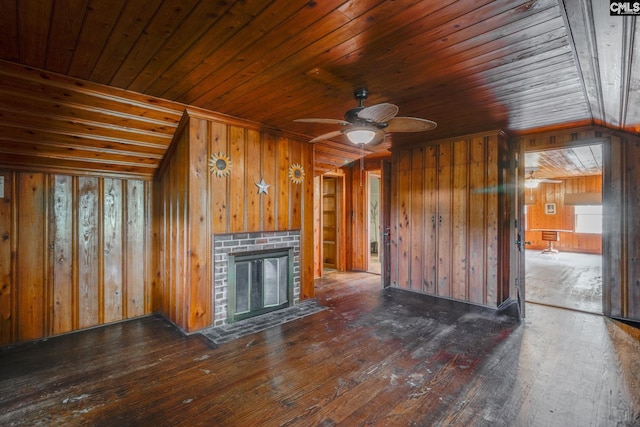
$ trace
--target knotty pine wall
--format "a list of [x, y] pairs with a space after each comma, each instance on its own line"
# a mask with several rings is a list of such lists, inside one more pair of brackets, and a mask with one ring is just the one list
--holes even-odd
[[509, 264], [509, 254], [500, 248], [499, 238], [508, 230], [501, 216], [508, 213], [498, 189], [503, 183], [498, 163], [506, 149], [504, 136], [498, 132], [440, 141], [431, 145], [419, 146], [393, 151], [391, 201], [391, 281], [394, 286], [427, 294], [495, 307], [509, 297], [508, 271], [504, 271], [501, 263]]
[[0, 345], [36, 339], [142, 315], [150, 312], [149, 290], [152, 271], [150, 267], [150, 210], [152, 183], [148, 181], [21, 171], [4, 170], [0, 172], [4, 179], [4, 197], [0, 199], [0, 334]]
[[538, 151], [577, 145], [590, 145], [599, 142], [603, 144], [603, 156], [604, 166], [603, 179], [603, 250], [603, 310], [606, 315], [640, 321], [640, 216], [638, 212], [640, 206], [640, 140], [638, 136], [610, 130], [600, 126], [591, 126], [551, 132], [543, 132], [516, 137], [512, 142], [521, 146], [524, 151]]
[[[541, 250], [548, 247], [548, 242], [541, 239], [541, 232], [530, 230], [545, 229], [575, 230], [575, 206], [565, 204], [565, 194], [602, 193], [602, 175], [594, 176], [569, 178], [561, 179], [559, 183], [540, 183], [536, 189], [525, 189], [525, 200], [527, 200], [527, 207], [525, 240], [532, 242], [526, 248]], [[559, 241], [553, 243], [554, 248], [563, 251], [598, 254], [602, 254], [602, 235], [572, 232], [561, 232]], [[556, 203], [556, 214], [545, 214], [545, 203]]]
[[[313, 297], [314, 262], [313, 147], [306, 142], [245, 125], [241, 122], [226, 122], [218, 117], [210, 117], [187, 110], [169, 152], [157, 176], [158, 184], [154, 216], [158, 223], [158, 286], [152, 290], [154, 305], [185, 331], [190, 332], [207, 327], [213, 323], [213, 298], [212, 243], [214, 234], [264, 231], [301, 230], [301, 299]], [[214, 176], [209, 170], [208, 159], [215, 153], [225, 153], [231, 160], [231, 173], [225, 177]], [[306, 172], [303, 184], [294, 184], [289, 177], [289, 166], [294, 163], [301, 164]], [[256, 184], [263, 178], [268, 185], [268, 194], [259, 195]]]

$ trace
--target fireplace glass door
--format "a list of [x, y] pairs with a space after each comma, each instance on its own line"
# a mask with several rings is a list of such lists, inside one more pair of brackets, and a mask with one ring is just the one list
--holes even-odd
[[234, 321], [268, 312], [289, 306], [290, 298], [290, 284], [291, 270], [289, 252], [285, 251], [276, 253], [264, 253], [230, 256], [230, 275], [229, 279], [230, 291], [230, 320]]

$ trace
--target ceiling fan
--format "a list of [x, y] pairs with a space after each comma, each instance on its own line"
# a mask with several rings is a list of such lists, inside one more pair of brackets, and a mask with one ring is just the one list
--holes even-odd
[[349, 110], [345, 113], [344, 120], [334, 119], [313, 118], [297, 119], [293, 121], [297, 122], [331, 124], [343, 126], [343, 129], [323, 134], [310, 140], [311, 143], [329, 139], [345, 134], [353, 144], [363, 144], [375, 145], [384, 141], [385, 133], [394, 132], [416, 132], [432, 130], [436, 127], [436, 123], [425, 119], [409, 117], [396, 117], [399, 109], [396, 105], [388, 103], [381, 103], [368, 107], [364, 107], [364, 101], [368, 96], [368, 89], [359, 89], [354, 92], [354, 97], [358, 102], [358, 107]]
[[539, 178], [535, 178], [534, 175], [536, 171], [535, 169], [529, 171], [529, 175], [525, 180], [525, 187], [528, 188], [537, 188], [540, 183], [560, 183], [563, 181], [559, 180]]

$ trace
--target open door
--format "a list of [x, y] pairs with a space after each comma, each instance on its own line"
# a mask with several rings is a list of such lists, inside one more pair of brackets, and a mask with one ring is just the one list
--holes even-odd
[[511, 209], [512, 215], [512, 227], [513, 235], [511, 249], [511, 264], [510, 283], [514, 285], [520, 316], [525, 318], [525, 292], [526, 288], [525, 277], [525, 247], [528, 242], [525, 241], [524, 202], [524, 177], [525, 173], [524, 150], [519, 143], [515, 142], [510, 145], [510, 178], [513, 190], [511, 190], [513, 197]]

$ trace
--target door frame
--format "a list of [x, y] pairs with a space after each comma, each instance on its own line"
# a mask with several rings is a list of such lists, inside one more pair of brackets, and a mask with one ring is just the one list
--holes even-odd
[[381, 265], [381, 281], [384, 288], [391, 286], [391, 235], [391, 193], [392, 185], [391, 181], [392, 173], [392, 162], [388, 159], [384, 159], [381, 166], [380, 197], [381, 202], [379, 211], [381, 216], [380, 223], [381, 234], [380, 239], [381, 244], [379, 249], [379, 253]]
[[331, 172], [320, 176], [319, 191], [320, 191], [319, 200], [319, 241], [319, 270], [320, 278], [323, 274], [324, 266], [324, 239], [322, 230], [324, 226], [323, 221], [323, 206], [324, 180], [327, 178], [336, 179], [336, 185], [336, 271], [345, 271], [346, 267], [346, 242], [345, 237], [346, 233], [345, 196], [345, 174]]
[[381, 170], [370, 170], [366, 172], [366, 178], [365, 182], [366, 188], [365, 198], [367, 217], [366, 226], [367, 248], [366, 267], [366, 271], [371, 272], [371, 241], [370, 239], [373, 232], [371, 224], [372, 214], [372, 210], [371, 197], [372, 193], [371, 188], [372, 182], [372, 178], [378, 178], [378, 207], [377, 218], [378, 226], [375, 232], [377, 236], [378, 263], [382, 265], [381, 257], [382, 247], [382, 197], [381, 193], [382, 181]]
[[526, 286], [525, 277], [526, 273], [525, 252], [526, 239], [524, 218], [525, 200], [525, 190], [524, 186], [525, 172], [525, 154], [529, 152], [537, 152], [550, 151], [575, 147], [600, 144], [602, 148], [602, 181], [603, 231], [601, 235], [602, 259], [602, 311], [605, 316], [611, 317], [611, 282], [607, 278], [606, 272], [612, 269], [611, 257], [607, 255], [609, 243], [613, 237], [612, 233], [606, 229], [605, 217], [613, 215], [621, 215], [621, 206], [614, 206], [606, 196], [612, 192], [612, 179], [606, 172], [611, 170], [612, 162], [610, 153], [611, 149], [611, 139], [606, 137], [599, 137], [574, 140], [543, 147], [538, 147], [527, 149], [523, 144], [515, 148], [518, 153], [519, 162], [516, 175], [520, 178], [516, 191], [517, 204], [516, 205], [517, 215], [521, 220], [517, 225], [515, 242], [518, 249], [513, 252], [518, 260], [515, 277], [517, 278], [516, 287], [523, 300], [519, 300], [521, 312], [523, 318], [525, 313], [525, 292]]

